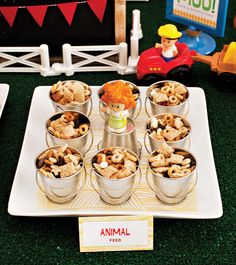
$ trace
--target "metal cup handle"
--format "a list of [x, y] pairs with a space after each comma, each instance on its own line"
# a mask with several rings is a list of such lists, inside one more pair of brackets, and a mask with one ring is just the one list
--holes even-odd
[[146, 150], [150, 155], [151, 151], [148, 149], [147, 144], [147, 140], [146, 142], [147, 134], [147, 130], [144, 135], [144, 145]]
[[131, 188], [133, 189], [131, 193], [131, 195], [134, 193], [139, 186], [141, 182], [141, 178], [142, 174], [140, 166], [139, 169], [139, 180], [136, 186], [136, 187]]
[[188, 116], [189, 112], [189, 101], [187, 101], [186, 104], [187, 107], [185, 108], [187, 108], [186, 113], [182, 116], [185, 118]]
[[59, 112], [64, 111], [64, 109], [57, 105], [56, 106], [57, 111], [55, 112]]
[[[87, 178], [87, 171], [84, 165], [83, 167], [84, 173], [84, 177], [82, 179], [82, 186], [81, 184], [78, 190], [78, 193], [84, 186], [85, 182]], [[45, 194], [47, 194], [46, 191], [42, 187], [39, 182], [38, 175], [38, 170], [36, 170], [36, 182], [39, 189]], [[65, 197], [67, 196], [59, 196], [55, 194], [52, 190], [50, 190], [54, 195], [61, 198]]]
[[38, 175], [38, 170], [36, 170], [36, 175], [35, 173], [36, 178], [36, 182], [39, 189], [45, 194], [46, 194], [46, 192], [42, 187], [39, 182]]
[[148, 97], [146, 95], [145, 101], [145, 105], [144, 103], [146, 113], [148, 116], [149, 117], [153, 116], [151, 115], [150, 115], [148, 110], [147, 107], [147, 101]]
[[50, 143], [49, 145], [48, 137], [49, 133], [50, 132], [46, 131], [45, 136], [45, 140], [48, 147], [51, 147]]
[[84, 153], [85, 156], [87, 153], [91, 148], [93, 144], [94, 140], [94, 135], [92, 130], [90, 129], [89, 131], [91, 135], [91, 142], [88, 148], [87, 149]]
[[95, 191], [97, 193], [100, 195], [100, 193], [95, 186], [93, 181], [94, 181], [92, 177], [92, 167], [90, 170], [90, 175], [89, 180], [92, 187]]
[[150, 189], [156, 194], [156, 192], [151, 185], [149, 181], [149, 176], [148, 178], [149, 173], [148, 175], [149, 168], [147, 165], [146, 172], [146, 177], [147, 183]]
[[99, 111], [100, 115], [104, 121], [105, 119], [106, 121], [106, 118], [104, 112], [101, 111], [102, 105], [101, 99], [99, 102]]
[[139, 100], [139, 107], [137, 112], [133, 119], [135, 120], [139, 115], [141, 111], [142, 106], [142, 102], [140, 96], [139, 97], [137, 101], [138, 102]]
[[[151, 185], [149, 181], [149, 177], [148, 170], [149, 172], [149, 168], [147, 165], [146, 173], [146, 177], [147, 183], [150, 189], [156, 194], [156, 192]], [[190, 191], [189, 189], [187, 193], [188, 195], [191, 191], [192, 193], [192, 191], [195, 187], [197, 183], [198, 177], [198, 173], [196, 170], [196, 177], [195, 181], [193, 185], [190, 189]], [[177, 196], [176, 194], [175, 198]]]
[[92, 111], [93, 101], [91, 95], [90, 98], [90, 109], [88, 114], [87, 114], [89, 117]]

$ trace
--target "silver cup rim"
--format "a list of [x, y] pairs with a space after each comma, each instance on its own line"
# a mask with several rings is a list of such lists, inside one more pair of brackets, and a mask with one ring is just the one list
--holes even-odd
[[189, 129], [190, 127], [189, 134], [187, 135], [183, 138], [179, 140], [175, 141], [164, 141], [168, 144], [173, 144], [177, 143], [176, 144], [180, 143], [184, 141], [188, 138], [189, 138], [191, 133], [192, 129], [190, 122], [185, 118], [181, 115], [180, 115], [173, 113], [162, 113], [154, 115], [148, 119], [145, 126], [145, 130], [149, 137], [157, 142], [161, 142], [160, 143], [163, 141], [153, 138], [148, 131], [147, 126], [151, 119], [158, 116], [162, 116], [166, 114], [172, 114], [174, 116], [179, 117], [185, 122], [183, 123], [187, 122]]
[[81, 81], [77, 80], [62, 80], [64, 81], [60, 81], [63, 83], [69, 81], [77, 82], [87, 85], [89, 90], [90, 90], [90, 94], [89, 98], [85, 101], [80, 103], [78, 102], [77, 104], [73, 105], [70, 104], [72, 103], [66, 104], [64, 104], [64, 105], [54, 101], [51, 97], [51, 89], [50, 87], [49, 94], [49, 99], [55, 104], [62, 108], [64, 107], [79, 106], [83, 105], [88, 102], [91, 98], [92, 94], [92, 90], [90, 86], [87, 84]]
[[[80, 151], [79, 151], [76, 149], [72, 147], [68, 146], [71, 150], [72, 149], [77, 152], [80, 156], [82, 160], [82, 164], [80, 169], [78, 171], [71, 175], [65, 178], [57, 178], [57, 180], [64, 181], [68, 180], [68, 179], [72, 178], [76, 175], [80, 173], [84, 167], [84, 158]], [[42, 176], [48, 179], [50, 179], [49, 177], [44, 175], [40, 173], [38, 168], [37, 167], [36, 163], [39, 156], [43, 154], [45, 152], [52, 149], [57, 149], [63, 147], [62, 145], [58, 145], [56, 146], [50, 147], [45, 149], [38, 154], [35, 159], [35, 166], [38, 173]]]
[[[80, 139], [84, 138], [89, 132], [91, 126], [91, 122], [87, 115], [84, 114], [84, 113], [74, 110], [66, 110], [64, 111], [63, 111], [55, 113], [48, 118], [45, 124], [46, 130], [50, 135], [51, 137], [56, 139], [57, 140], [66, 141], [64, 142], [69, 141], [71, 141], [72, 142], [77, 140]], [[69, 139], [62, 139], [55, 136], [51, 134], [51, 133], [48, 129], [47, 123], [48, 123], [51, 118], [57, 115], [62, 115], [66, 112], [74, 112], [78, 113], [78, 114], [83, 116], [88, 120], [89, 124], [89, 128], [87, 132], [83, 135], [75, 138]]]
[[[172, 178], [167, 178], [161, 175], [158, 175], [158, 177], [162, 178], [160, 179], [165, 179], [165, 180], [170, 182], [177, 181], [181, 179], [182, 180], [189, 178], [189, 176], [193, 174], [196, 171], [197, 167], [197, 162], [196, 158], [192, 153], [187, 150], [183, 148], [177, 147], [172, 147], [173, 149], [183, 151], [188, 153], [194, 158], [196, 165], [193, 171], [186, 175], [186, 176], [179, 178], [176, 179]], [[148, 157], [148, 167], [155, 176], [157, 176], [157, 174], [158, 173], [154, 172], [152, 168], [149, 163], [149, 158], [153, 156], [153, 155], [156, 151], [155, 149]]]
[[108, 105], [103, 101], [101, 99], [100, 92], [103, 91], [103, 87], [107, 84], [109, 83], [113, 83], [118, 81], [122, 81], [126, 83], [128, 83], [134, 86], [138, 91], [139, 96], [138, 97], [135, 101], [137, 102], [140, 97], [140, 88], [139, 90], [138, 86], [131, 82], [126, 80], [120, 79], [116, 79], [118, 80], [112, 80], [107, 82], [102, 85], [101, 86], [98, 90], [98, 92], [97, 92], [99, 100], [105, 105]]
[[[117, 147], [113, 146], [115, 147], [108, 147], [110, 148], [123, 149], [127, 151], [133, 155], [137, 158], [138, 164], [136, 171], [131, 175], [125, 178], [121, 179], [108, 179], [109, 181], [113, 181], [115, 182], [125, 180], [123, 179], [127, 180], [131, 178], [135, 175], [136, 175], [140, 167], [140, 160], [136, 154], [132, 151], [129, 149], [122, 147]], [[95, 169], [93, 165], [93, 162], [92, 161], [94, 157], [105, 149], [106, 149], [108, 148], [104, 148], [102, 149], [101, 149], [92, 156], [90, 164], [91, 164], [91, 167], [94, 173], [101, 178], [105, 178], [105, 177], [98, 173]]]
[[[187, 103], [186, 102], [189, 100], [190, 94], [188, 88], [183, 84], [177, 81], [169, 80], [161, 80], [163, 81], [159, 81], [152, 84], [148, 87], [146, 92], [146, 96], [151, 104], [158, 106], [160, 106], [165, 108], [169, 107], [167, 108], [173, 108], [171, 107], [175, 108], [183, 105]], [[186, 88], [188, 95], [186, 99], [181, 103], [177, 105], [171, 106], [166, 106], [153, 102], [154, 101], [150, 99], [150, 94], [149, 92], [152, 87], [156, 85], [161, 83], [165, 83], [166, 82], [178, 83], [182, 85]]]

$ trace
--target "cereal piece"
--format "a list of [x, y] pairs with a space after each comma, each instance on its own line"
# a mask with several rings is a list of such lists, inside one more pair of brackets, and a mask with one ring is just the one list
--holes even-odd
[[69, 103], [73, 101], [73, 94], [70, 90], [66, 88], [65, 90], [64, 88], [64, 97], [66, 101], [67, 99], [68, 103]]
[[174, 127], [175, 125], [176, 129], [179, 129], [184, 126], [184, 123], [183, 123], [181, 118], [180, 117], [176, 117], [174, 120]]
[[117, 169], [114, 167], [110, 165], [111, 166], [109, 166], [104, 169], [102, 169], [102, 175], [105, 177], [109, 178], [114, 174], [119, 171], [117, 170], [119, 169]]
[[67, 177], [76, 173], [76, 170], [73, 162], [71, 162], [62, 166], [60, 166], [61, 171], [60, 174], [61, 178], [63, 178]]
[[117, 153], [113, 155], [112, 158], [112, 162], [115, 163], [121, 163], [122, 159], [123, 159], [123, 155], [119, 153]]
[[166, 158], [169, 158], [174, 151], [174, 149], [165, 142], [164, 142], [158, 147], [157, 152], [164, 155]]
[[134, 162], [137, 162], [137, 158], [131, 154], [127, 151], [125, 151], [125, 154], [126, 158]]
[[189, 169], [185, 169], [183, 170], [178, 171], [180, 172], [173, 173], [172, 177], [175, 178], [180, 178], [186, 176], [191, 173], [191, 170]]
[[70, 154], [66, 154], [68, 155], [64, 156], [65, 163], [69, 163], [72, 162], [76, 165], [79, 163], [80, 159], [80, 157], [75, 155]]
[[84, 102], [85, 100], [85, 98], [84, 91], [81, 91], [77, 90], [74, 94], [74, 101], [79, 102]]
[[157, 168], [152, 168], [154, 172], [159, 173], [163, 173], [168, 171], [168, 167], [159, 167]]
[[168, 176], [170, 177], [174, 176], [172, 175], [178, 173], [181, 169], [181, 167], [176, 165], [172, 165], [169, 169], [168, 167]]
[[174, 154], [172, 153], [170, 158], [169, 161], [170, 163], [175, 164], [182, 164], [182, 162], [184, 158], [184, 156], [176, 154]]
[[191, 163], [191, 159], [187, 158], [182, 161], [182, 165], [184, 166]]
[[64, 136], [64, 137], [68, 138], [72, 138], [75, 134], [75, 131], [72, 125], [69, 125], [65, 127], [64, 128], [62, 132]]
[[181, 95], [187, 93], [187, 90], [183, 85], [179, 84], [176, 86], [175, 87], [175, 92]]
[[161, 160], [158, 160], [154, 161], [152, 164], [151, 162], [151, 166], [156, 168], [157, 167], [164, 167], [165, 165], [165, 161]]
[[151, 156], [149, 159], [149, 163], [150, 161], [151, 163], [157, 161], [162, 160], [160, 161], [165, 161], [165, 158], [163, 154], [159, 154], [155, 156]]
[[130, 171], [134, 173], [135, 172], [137, 167], [136, 163], [128, 159], [125, 159], [124, 163], [124, 167], [129, 169]]
[[177, 105], [179, 101], [179, 100], [175, 95], [171, 95], [168, 99], [169, 103], [170, 101], [170, 104], [174, 105]]
[[182, 134], [180, 133], [182, 132], [180, 132], [177, 130], [173, 128], [171, 128], [167, 130], [163, 133], [163, 135], [167, 140], [168, 141], [172, 141], [177, 137]]
[[153, 97], [153, 101], [157, 103], [168, 101], [168, 96], [166, 94], [159, 92], [157, 92]]

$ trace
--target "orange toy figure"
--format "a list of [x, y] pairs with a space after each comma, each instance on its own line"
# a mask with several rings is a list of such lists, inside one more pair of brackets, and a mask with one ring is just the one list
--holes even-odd
[[178, 51], [176, 46], [175, 44], [182, 35], [182, 33], [178, 31], [175, 25], [169, 24], [165, 24], [167, 25], [161, 26], [158, 30], [158, 34], [161, 38], [161, 45], [160, 43], [156, 43], [155, 48], [162, 48], [162, 58], [167, 62], [171, 61], [173, 59], [178, 55]]
[[109, 131], [117, 133], [122, 133], [126, 130], [127, 118], [129, 114], [128, 110], [135, 107], [136, 105], [132, 92], [128, 84], [127, 85], [124, 81], [118, 80], [120, 81], [105, 84], [104, 86], [104, 90], [105, 94], [101, 97], [101, 100], [107, 104], [107, 108], [104, 110], [109, 114], [108, 123], [108, 127]]

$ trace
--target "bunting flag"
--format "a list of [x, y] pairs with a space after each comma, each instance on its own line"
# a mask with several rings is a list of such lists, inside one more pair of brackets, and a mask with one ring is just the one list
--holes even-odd
[[62, 3], [64, 4], [59, 4], [57, 5], [60, 10], [64, 16], [70, 26], [71, 24], [76, 10], [77, 4], [78, 3]]
[[0, 7], [0, 12], [4, 17], [10, 26], [11, 27], [12, 27], [17, 13], [18, 7]]
[[28, 6], [26, 7], [39, 26], [42, 27], [42, 26], [46, 12], [48, 7], [47, 5], [42, 5], [44, 6]]
[[104, 15], [107, 2], [107, 0], [88, 0], [88, 4], [95, 14], [99, 20], [101, 22], [102, 22]]
[[1, 7], [0, 5], [0, 12], [6, 20], [10, 26], [11, 27], [12, 27], [18, 10], [22, 8], [26, 8], [40, 27], [42, 27], [43, 23], [48, 7], [55, 6], [57, 6], [65, 18], [68, 24], [71, 25], [71, 24], [73, 20], [78, 3], [85, 3], [89, 5], [89, 6], [100, 22], [104, 21], [103, 20], [104, 15], [107, 3], [107, 0], [86, 0], [88, 1], [69, 2], [69, 3], [41, 5], [33, 6], [23, 6], [5, 7], [7, 6]]

